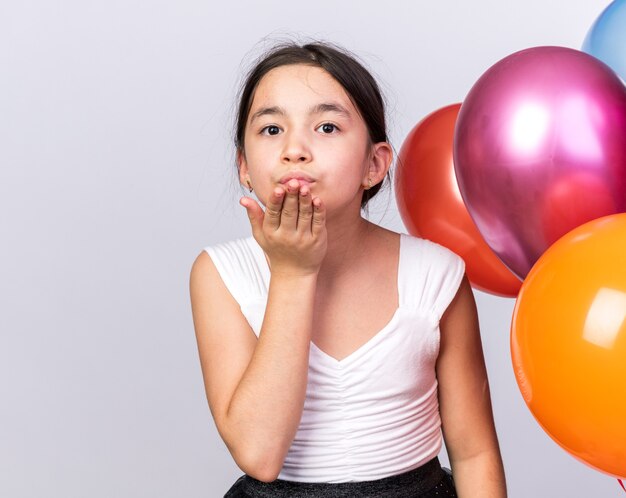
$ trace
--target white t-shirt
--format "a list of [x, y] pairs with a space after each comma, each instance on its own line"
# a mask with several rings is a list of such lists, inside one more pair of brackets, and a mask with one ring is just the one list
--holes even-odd
[[[373, 337], [355, 351], [340, 361], [328, 355], [311, 342], [306, 397], [301, 421], [278, 478], [292, 481], [337, 483], [378, 479], [406, 472], [420, 466], [438, 455], [442, 445], [435, 365], [439, 349], [439, 320], [458, 290], [465, 270], [463, 258], [435, 242], [401, 233], [398, 275], [399, 306], [390, 321]], [[267, 302], [270, 271], [262, 249], [251, 236], [206, 247], [227, 288], [239, 304], [243, 313], [258, 338]]]

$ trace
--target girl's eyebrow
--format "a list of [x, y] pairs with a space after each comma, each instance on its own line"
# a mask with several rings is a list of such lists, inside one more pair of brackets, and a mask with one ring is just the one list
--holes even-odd
[[335, 102], [329, 102], [327, 103], [320, 103], [313, 107], [309, 111], [309, 115], [321, 114], [327, 112], [334, 112], [338, 114], [342, 115], [348, 119], [350, 119], [351, 115], [349, 111], [344, 107], [340, 104]]
[[251, 124], [258, 118], [262, 116], [269, 115], [279, 115], [283, 116], [286, 114], [284, 110], [276, 105], [271, 107], [263, 107], [258, 110], [251, 116], [250, 123]]
[[[343, 116], [351, 120], [351, 114], [345, 107], [338, 103], [334, 102], [327, 102], [318, 104], [310, 108], [308, 114], [311, 115], [321, 114], [327, 112], [334, 112]], [[250, 123], [251, 125], [258, 117], [269, 115], [277, 115], [284, 116], [287, 114], [284, 109], [278, 106], [271, 106], [269, 107], [263, 107], [258, 110], [251, 116]]]

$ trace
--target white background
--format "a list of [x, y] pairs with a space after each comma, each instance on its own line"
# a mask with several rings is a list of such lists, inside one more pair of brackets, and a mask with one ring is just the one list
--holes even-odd
[[[390, 136], [397, 151], [410, 128], [431, 111], [462, 100], [478, 77], [495, 62], [517, 50], [539, 45], [581, 46], [586, 32], [608, 2], [601, 0], [452, 1], [230, 2], [110, 0], [106, 2], [26, 0], [0, 4], [0, 353], [0, 496], [9, 498], [38, 497], [221, 497], [240, 473], [216, 431], [206, 403], [190, 310], [188, 280], [192, 262], [204, 246], [250, 234], [235, 173], [231, 134], [236, 88], [247, 62], [285, 34], [325, 39], [342, 44], [364, 60], [380, 80], [389, 102]], [[524, 404], [514, 379], [509, 353], [509, 328], [514, 301], [475, 291], [499, 437], [511, 498], [590, 498], [625, 496], [615, 480], [573, 459], [543, 432]], [[392, 190], [386, 189], [371, 206], [370, 219], [394, 230], [406, 232], [397, 212]]]

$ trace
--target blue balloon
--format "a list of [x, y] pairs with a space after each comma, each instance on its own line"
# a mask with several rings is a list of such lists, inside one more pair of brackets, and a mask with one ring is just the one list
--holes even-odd
[[611, 67], [620, 77], [624, 81], [626, 81], [626, 0], [615, 0], [603, 11], [594, 23], [587, 34], [582, 47], [583, 51], [601, 60]]

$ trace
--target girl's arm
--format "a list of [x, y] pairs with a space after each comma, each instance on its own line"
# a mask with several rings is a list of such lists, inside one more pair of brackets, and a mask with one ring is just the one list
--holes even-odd
[[285, 275], [271, 277], [266, 312], [258, 341], [238, 305], [223, 283], [209, 255], [204, 252], [194, 262], [190, 279], [190, 288], [194, 323], [207, 399], [219, 433], [237, 464], [245, 473], [259, 480], [269, 482], [276, 479], [300, 422], [306, 391], [313, 308], [316, 280], [314, 276], [289, 277]]
[[318, 271], [326, 251], [325, 207], [321, 202], [314, 210], [310, 194], [299, 195], [297, 181], [288, 183], [284, 204], [282, 190], [275, 191], [264, 214], [259, 205], [250, 199], [245, 202], [255, 238], [267, 252], [270, 259], [271, 273], [266, 309], [258, 340], [242, 314], [239, 306], [222, 281], [210, 257], [204, 251], [196, 260], [191, 271], [190, 290], [194, 323], [207, 397], [218, 431], [239, 467], [249, 475], [263, 481], [274, 481], [279, 473], [299, 425], [305, 401], [308, 370], [308, 363]]
[[448, 307], [440, 322], [440, 350], [436, 368], [439, 388], [439, 401], [443, 434], [451, 465], [458, 496], [462, 498], [503, 498], [507, 496], [504, 471], [494, 424], [488, 383], [481, 342], [476, 305], [469, 281], [465, 276], [455, 297]]

